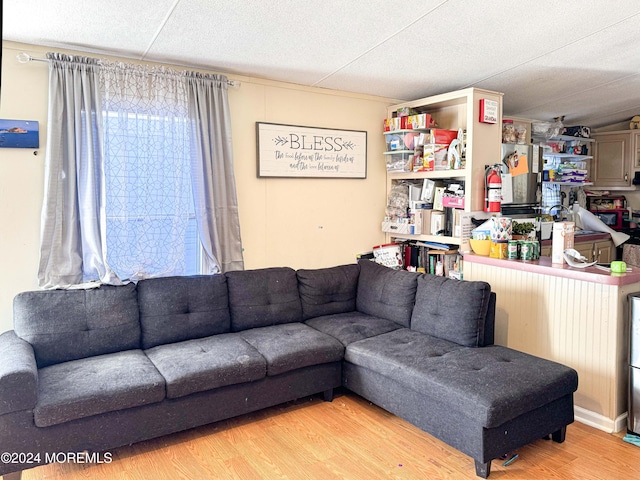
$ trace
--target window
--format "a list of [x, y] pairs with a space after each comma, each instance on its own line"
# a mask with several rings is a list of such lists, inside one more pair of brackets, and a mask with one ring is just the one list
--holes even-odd
[[89, 282], [119, 285], [124, 281], [152, 277], [201, 273], [210, 274], [244, 268], [238, 218], [225, 77], [194, 72], [177, 72], [170, 69], [49, 53], [47, 57], [55, 74], [50, 76], [49, 96], [50, 104], [41, 243], [41, 254], [38, 275], [39, 285], [45, 288], [65, 288]]
[[195, 215], [190, 173], [189, 125], [186, 118], [161, 118], [153, 114], [130, 112], [125, 113], [104, 111], [103, 116], [110, 119], [105, 122], [105, 169], [107, 261], [120, 278], [143, 278], [147, 276], [170, 275], [189, 275], [200, 273], [200, 246]]

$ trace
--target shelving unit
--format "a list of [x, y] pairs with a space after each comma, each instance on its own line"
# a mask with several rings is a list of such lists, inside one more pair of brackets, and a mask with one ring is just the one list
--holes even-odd
[[[550, 153], [543, 153], [543, 157], [545, 160], [550, 158], [559, 159], [559, 163], [564, 163], [568, 160], [585, 161], [593, 159], [593, 155], [585, 154], [567, 153], [554, 152]], [[570, 144], [570, 148], [574, 146], [575, 143], [592, 143], [596, 140], [589, 138], [585, 138], [572, 136], [560, 135], [548, 139], [544, 138], [534, 137], [534, 141], [540, 142], [541, 144], [545, 143], [563, 141]], [[568, 186], [577, 187], [593, 185], [593, 182], [548, 181], [542, 181], [546, 184], [553, 184], [563, 186]], [[592, 174], [592, 168], [586, 168]]]
[[[466, 160], [464, 168], [456, 170], [439, 170], [423, 172], [388, 172], [386, 192], [387, 196], [395, 182], [407, 180], [437, 179], [441, 180], [450, 179], [464, 182], [465, 194], [465, 212], [483, 210], [484, 194], [484, 177], [486, 167], [500, 162], [502, 133], [502, 93], [474, 88], [461, 90], [394, 105], [388, 107], [388, 118], [401, 107], [409, 107], [421, 113], [429, 113], [438, 124], [437, 128], [455, 130], [462, 129], [466, 131]], [[396, 238], [461, 245], [463, 242], [461, 237], [423, 234], [419, 235], [399, 235], [387, 233], [385, 238], [389, 244]], [[480, 123], [480, 99], [498, 102], [498, 117], [496, 123]]]

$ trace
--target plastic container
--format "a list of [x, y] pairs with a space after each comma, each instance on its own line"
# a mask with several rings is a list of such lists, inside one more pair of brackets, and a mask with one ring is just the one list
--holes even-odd
[[411, 172], [414, 167], [415, 156], [413, 151], [400, 151], [396, 152], [385, 152], [386, 164], [387, 172]]
[[419, 135], [420, 132], [410, 130], [402, 131], [390, 133], [385, 133], [387, 151], [413, 150], [415, 146], [415, 140]]

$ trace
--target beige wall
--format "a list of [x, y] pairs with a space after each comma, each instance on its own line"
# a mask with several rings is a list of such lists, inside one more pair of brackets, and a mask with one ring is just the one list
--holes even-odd
[[[232, 79], [241, 81], [241, 87], [229, 89], [229, 98], [232, 120], [235, 167], [246, 269], [274, 266], [289, 266], [295, 268], [314, 268], [354, 262], [357, 253], [367, 251], [384, 240], [380, 227], [385, 205], [385, 170], [383, 156], [384, 144], [381, 125], [388, 105], [394, 100], [230, 75]], [[0, 118], [35, 120], [40, 122], [40, 148], [37, 152], [27, 149], [0, 149], [0, 332], [12, 329], [12, 298], [21, 291], [37, 289], [40, 215], [42, 200], [47, 119], [48, 66], [44, 62], [17, 63], [16, 55], [24, 51], [39, 59], [52, 49], [3, 41], [3, 64]], [[256, 146], [255, 125], [257, 121], [368, 131], [368, 158], [367, 179], [264, 179], [256, 177]]]

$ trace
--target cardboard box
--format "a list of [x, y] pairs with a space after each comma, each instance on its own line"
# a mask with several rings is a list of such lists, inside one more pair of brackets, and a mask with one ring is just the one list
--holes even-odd
[[422, 227], [423, 222], [422, 217], [422, 211], [417, 211], [418, 213], [413, 214], [413, 219], [415, 223], [391, 221], [382, 221], [382, 232], [402, 235], [418, 235], [423, 232]]
[[391, 132], [395, 131], [400, 130], [400, 118], [398, 117], [389, 117], [384, 120], [384, 132]]
[[[477, 227], [473, 220], [486, 220], [492, 217], [492, 212], [476, 211], [467, 212], [459, 210], [455, 210], [456, 216], [455, 223], [459, 223], [460, 235], [461, 241], [460, 252], [464, 253], [468, 253], [472, 251], [469, 241], [472, 235], [472, 231]], [[454, 223], [454, 233], [456, 228]], [[458, 214], [459, 216], [459, 222], [458, 219]]]
[[431, 217], [433, 210], [431, 209], [423, 209], [422, 212], [422, 232], [426, 234], [426, 233], [431, 231]]
[[563, 255], [564, 249], [574, 248], [574, 236], [575, 222], [554, 222], [552, 232], [552, 263], [557, 264], [567, 263]]
[[435, 127], [435, 122], [430, 114], [419, 114], [415, 115], [411, 115], [407, 117], [407, 127], [411, 129], [426, 129], [430, 128]]

